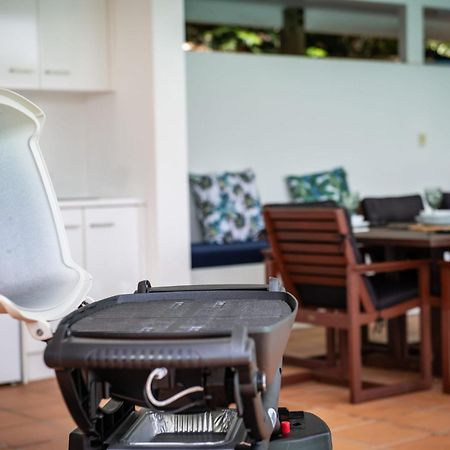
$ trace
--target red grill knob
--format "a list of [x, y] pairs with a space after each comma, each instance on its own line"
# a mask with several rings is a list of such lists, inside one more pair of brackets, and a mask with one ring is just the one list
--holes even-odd
[[282, 421], [281, 424], [281, 434], [284, 436], [288, 435], [290, 433], [291, 429], [291, 425], [289, 421]]

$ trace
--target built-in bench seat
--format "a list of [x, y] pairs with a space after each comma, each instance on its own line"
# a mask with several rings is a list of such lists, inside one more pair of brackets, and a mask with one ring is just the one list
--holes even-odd
[[237, 242], [224, 244], [204, 243], [191, 243], [192, 268], [200, 268], [233, 265], [252, 263], [257, 263], [263, 260], [262, 250], [269, 246], [266, 240], [259, 241]]

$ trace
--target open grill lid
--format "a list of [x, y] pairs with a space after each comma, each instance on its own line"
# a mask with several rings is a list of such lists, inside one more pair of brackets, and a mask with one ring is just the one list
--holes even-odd
[[8, 313], [13, 317], [26, 322], [34, 336], [40, 339], [47, 339], [52, 336], [48, 322], [60, 319], [77, 307], [84, 301], [91, 285], [91, 276], [72, 260], [62, 219], [54, 190], [44, 161], [39, 148], [39, 137], [45, 117], [43, 111], [23, 97], [9, 90], [0, 89], [0, 292], [0, 313]]

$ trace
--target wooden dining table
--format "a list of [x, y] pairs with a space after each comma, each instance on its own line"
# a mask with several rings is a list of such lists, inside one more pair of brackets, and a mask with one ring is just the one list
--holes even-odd
[[431, 253], [437, 254], [436, 250], [445, 251], [450, 249], [450, 232], [443, 233], [437, 232], [416, 231], [409, 229], [410, 224], [393, 224], [382, 227], [377, 227], [371, 228], [367, 231], [355, 233], [355, 237], [357, 242], [365, 246], [372, 246], [395, 247], [429, 249]]
[[[360, 246], [370, 251], [370, 247], [383, 247], [385, 251], [384, 257], [388, 260], [396, 259], [399, 249], [420, 249], [423, 253], [423, 255], [436, 263], [443, 258], [443, 253], [450, 250], [450, 232], [432, 232], [411, 230], [411, 224], [394, 224], [381, 227], [375, 227], [363, 232], [355, 233], [355, 239]], [[398, 354], [405, 353], [408, 345], [406, 337], [406, 318], [398, 318], [393, 320], [388, 324], [389, 334], [389, 346], [393, 352]], [[441, 374], [441, 326], [445, 326], [450, 327], [450, 324], [443, 324], [441, 320], [439, 308], [432, 308], [433, 347], [434, 361], [434, 374]], [[439, 285], [439, 272], [436, 264], [435, 268], [431, 270], [431, 284]], [[439, 304], [439, 299], [435, 299], [435, 303]]]

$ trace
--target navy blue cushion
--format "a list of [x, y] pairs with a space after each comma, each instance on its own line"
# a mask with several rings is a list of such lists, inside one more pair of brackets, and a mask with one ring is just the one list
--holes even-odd
[[195, 243], [191, 245], [192, 268], [209, 267], [230, 265], [261, 262], [263, 259], [262, 250], [269, 247], [267, 241], [262, 240], [258, 241], [238, 242], [222, 244], [204, 243]]

